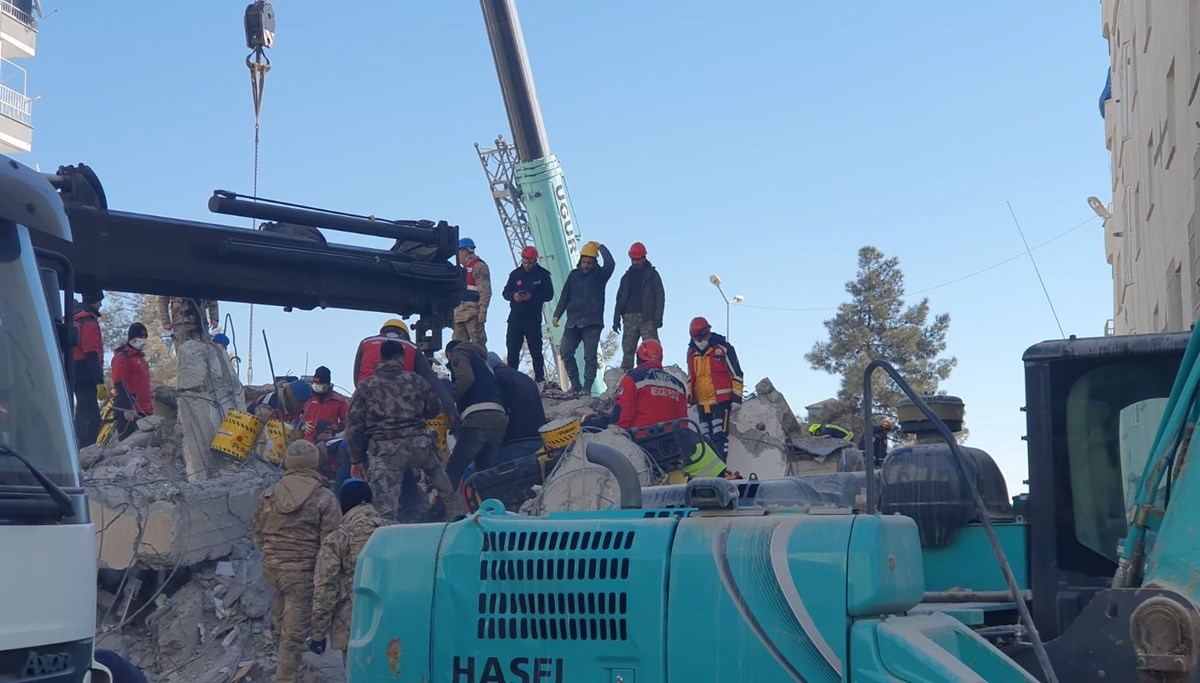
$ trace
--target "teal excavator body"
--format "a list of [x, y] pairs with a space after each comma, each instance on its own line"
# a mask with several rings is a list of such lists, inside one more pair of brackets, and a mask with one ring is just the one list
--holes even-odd
[[393, 526], [377, 530], [358, 559], [349, 658], [349, 681], [430, 681], [458, 683], [777, 681], [1033, 681], [1032, 677], [962, 623], [946, 615], [903, 616], [921, 601], [925, 586], [916, 523], [904, 516], [639, 509], [524, 517], [505, 512], [500, 502], [487, 501], [475, 515], [455, 523]]

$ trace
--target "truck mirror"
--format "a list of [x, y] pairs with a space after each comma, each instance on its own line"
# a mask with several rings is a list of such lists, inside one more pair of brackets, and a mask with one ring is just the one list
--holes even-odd
[[60, 295], [60, 286], [58, 274], [55, 270], [48, 268], [40, 268], [40, 275], [46, 301], [53, 320], [57, 323], [62, 321], [64, 316], [63, 305], [63, 301]]

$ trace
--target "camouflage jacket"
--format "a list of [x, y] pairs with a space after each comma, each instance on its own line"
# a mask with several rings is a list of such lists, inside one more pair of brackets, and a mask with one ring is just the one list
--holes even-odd
[[314, 470], [299, 470], [285, 474], [283, 478], [261, 496], [255, 514], [253, 530], [255, 545], [263, 551], [263, 566], [280, 571], [313, 571], [322, 540], [339, 526], [341, 519], [340, 509], [334, 495]]
[[394, 440], [425, 434], [425, 420], [440, 414], [441, 407], [428, 382], [417, 374], [404, 370], [401, 361], [387, 361], [377, 365], [375, 374], [365, 380], [357, 387], [349, 406], [346, 431], [346, 442], [352, 463], [361, 463], [370, 441]]
[[[196, 309], [192, 306], [193, 300], [187, 298], [158, 296], [158, 311], [162, 321], [174, 324], [195, 323]], [[195, 304], [207, 319], [203, 322], [220, 321], [218, 302], [213, 300], [200, 299], [194, 300]]]
[[314, 579], [311, 631], [313, 638], [328, 634], [331, 640], [330, 647], [337, 650], [347, 650], [353, 599], [353, 582], [358, 557], [374, 530], [389, 523], [369, 504], [360, 504], [352, 509], [344, 516], [340, 525], [323, 540], [319, 551]]

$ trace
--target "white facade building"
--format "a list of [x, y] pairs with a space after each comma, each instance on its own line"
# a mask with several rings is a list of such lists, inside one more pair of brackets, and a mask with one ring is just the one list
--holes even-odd
[[33, 16], [35, 0], [0, 0], [0, 153], [29, 152], [32, 148], [32, 99], [28, 96], [26, 71], [13, 60], [34, 57], [36, 50], [37, 24]]
[[1121, 334], [1187, 330], [1200, 312], [1200, 242], [1196, 207], [1197, 171], [1200, 167], [1200, 79], [1200, 0], [1102, 0], [1102, 35], [1109, 42], [1111, 62], [1111, 95], [1103, 104], [1106, 144], [1112, 155], [1112, 202], [1104, 224], [1106, 256], [1113, 269], [1114, 316], [1109, 331]]

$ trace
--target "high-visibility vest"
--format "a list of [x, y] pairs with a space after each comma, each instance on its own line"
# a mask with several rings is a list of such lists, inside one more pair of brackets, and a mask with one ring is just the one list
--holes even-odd
[[700, 439], [693, 453], [685, 463], [681, 470], [691, 479], [721, 476], [727, 469], [726, 465], [720, 459], [715, 450], [711, 448], [705, 440]]
[[394, 339], [380, 335], [368, 338], [360, 342], [358, 353], [359, 362], [355, 370], [355, 386], [374, 374], [375, 368], [380, 359], [381, 347], [385, 341], [396, 341], [404, 345], [405, 349], [403, 364], [405, 370], [412, 372], [415, 368], [416, 354], [420, 352], [415, 345], [410, 342], [400, 339]]
[[475, 278], [474, 268], [478, 264], [482, 262], [480, 258], [472, 258], [472, 260], [465, 265], [467, 272], [466, 291], [461, 296], [461, 301], [468, 302], [480, 302], [480, 297], [479, 290]]

